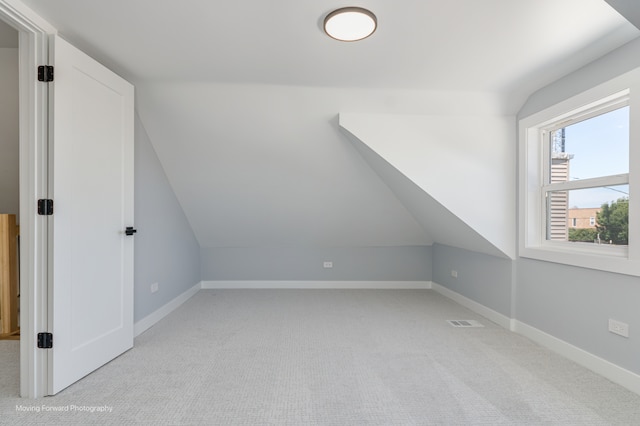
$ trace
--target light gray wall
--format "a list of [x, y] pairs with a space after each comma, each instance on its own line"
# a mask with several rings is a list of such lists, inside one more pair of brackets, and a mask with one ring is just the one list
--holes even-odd
[[[167, 179], [140, 119], [136, 115], [135, 128], [135, 225], [138, 231], [135, 237], [135, 259], [134, 320], [138, 321], [163, 306], [200, 281], [200, 247]], [[158, 282], [160, 291], [152, 294], [150, 290], [150, 284]]]
[[[514, 300], [515, 316], [518, 320], [630, 370], [640, 374], [640, 278], [612, 273], [520, 258], [516, 265], [516, 287]], [[640, 39], [636, 39], [596, 61], [540, 90], [532, 95], [520, 111], [519, 117], [525, 117], [640, 66]], [[626, 339], [612, 334], [607, 331], [609, 317], [630, 324], [630, 338]]]
[[[504, 258], [439, 244], [433, 244], [433, 276], [432, 281], [479, 303], [506, 316], [511, 318], [511, 298], [514, 261]], [[458, 272], [457, 279], [451, 276], [452, 269]]]
[[19, 44], [19, 36], [18, 31], [9, 25], [4, 22], [5, 21], [0, 20], [0, 48], [18, 48]]
[[[517, 266], [516, 312], [518, 320], [636, 373], [640, 374], [640, 292], [640, 278], [528, 259], [520, 259]], [[608, 332], [608, 318], [616, 319], [630, 325], [630, 338], [626, 339]]]
[[18, 71], [18, 48], [0, 48], [0, 214], [19, 214], [19, 105], [18, 88], [19, 84]]
[[[202, 280], [270, 280], [351, 281], [431, 281], [431, 246], [405, 246], [401, 247], [324, 248], [207, 248], [201, 250]], [[323, 268], [323, 261], [333, 261], [333, 268], [328, 269]]]

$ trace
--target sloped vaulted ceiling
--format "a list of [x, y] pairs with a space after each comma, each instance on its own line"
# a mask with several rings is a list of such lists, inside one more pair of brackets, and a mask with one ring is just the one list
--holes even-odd
[[358, 95], [336, 90], [262, 85], [224, 85], [188, 83], [180, 84], [140, 85], [138, 99], [140, 114], [179, 199], [203, 247], [336, 246], [429, 245], [430, 238], [339, 132], [336, 113], [345, 97], [359, 99]]
[[606, 0], [608, 4], [609, 4], [614, 8], [630, 22], [640, 29], [640, 8], [638, 2], [635, 0]]
[[353, 137], [356, 146], [378, 174], [390, 185], [403, 203], [425, 229], [429, 229], [436, 242], [515, 259], [515, 187], [513, 177], [515, 173], [513, 136], [516, 125], [510, 117], [483, 115], [392, 115], [340, 114], [339, 125]]
[[432, 222], [419, 220], [370, 166], [338, 126], [338, 113], [418, 114], [435, 115], [455, 102], [450, 114], [488, 114], [511, 118], [530, 93], [638, 36], [639, 31], [602, 0], [404, 0], [394, 1], [368, 0], [358, 4], [377, 13], [379, 28], [373, 36], [359, 43], [340, 43], [325, 36], [320, 27], [324, 16], [343, 2], [305, 2], [297, 0], [249, 1], [218, 1], [114, 0], [101, 2], [81, 0], [23, 0], [55, 26], [66, 39], [137, 85], [137, 111], [202, 247], [429, 245], [443, 234]]

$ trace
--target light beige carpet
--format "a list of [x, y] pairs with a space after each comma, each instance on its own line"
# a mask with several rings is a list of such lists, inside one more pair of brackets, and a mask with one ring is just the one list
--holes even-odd
[[[37, 400], [18, 399], [16, 374], [5, 371], [6, 357], [17, 357], [17, 350], [0, 346], [2, 361], [0, 415], [1, 424], [85, 424], [330, 425], [581, 425], [640, 425], [640, 397], [520, 336], [511, 333], [430, 290], [203, 290], [164, 320], [137, 338], [135, 348], [56, 396]], [[473, 319], [483, 323], [484, 328], [454, 328], [447, 323], [448, 319]]]

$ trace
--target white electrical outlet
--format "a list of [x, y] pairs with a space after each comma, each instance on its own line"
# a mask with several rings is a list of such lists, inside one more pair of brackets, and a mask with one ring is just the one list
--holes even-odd
[[458, 277], [458, 272], [455, 270], [451, 270], [451, 277], [456, 278]]
[[326, 261], [323, 263], [323, 267], [329, 269], [329, 268], [333, 268], [333, 262], [331, 261]]
[[150, 289], [151, 293], [154, 293], [158, 291], [159, 289], [159, 285], [156, 281], [156, 283], [152, 283], [150, 286]]
[[610, 319], [609, 320], [609, 328], [608, 328], [610, 332], [628, 338], [629, 336], [629, 325], [625, 323], [616, 320]]

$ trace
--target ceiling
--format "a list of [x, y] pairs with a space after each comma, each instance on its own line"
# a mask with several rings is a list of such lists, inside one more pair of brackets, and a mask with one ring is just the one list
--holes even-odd
[[352, 5], [337, 1], [269, 0], [220, 1], [114, 0], [100, 2], [81, 0], [22, 0], [58, 29], [61, 36], [135, 84], [137, 114], [202, 247], [291, 246], [351, 246], [431, 244], [434, 232], [419, 223], [365, 161], [337, 126], [337, 114], [344, 111], [404, 114], [491, 114], [514, 115], [532, 92], [639, 36], [640, 31], [602, 0], [364, 0], [357, 4], [376, 13], [379, 27], [374, 35], [358, 43], [341, 43], [327, 37], [320, 28], [325, 15], [335, 8]]
[[636, 27], [640, 28], [640, 8], [638, 2], [635, 0], [605, 0], [623, 16], [630, 22], [634, 24]]
[[358, 4], [372, 10], [378, 16], [378, 29], [372, 37], [358, 43], [340, 43], [327, 37], [321, 29], [322, 20], [331, 10], [346, 5], [343, 1], [308, 2], [296, 0], [246, 1], [219, 1], [191, 0], [179, 2], [163, 0], [113, 0], [101, 2], [77, 0], [23, 0], [58, 28], [63, 36], [83, 50], [133, 80], [210, 81], [221, 83], [246, 83], [311, 86], [489, 91], [523, 96], [639, 35], [638, 30], [602, 0], [395, 0], [364, 0]]

